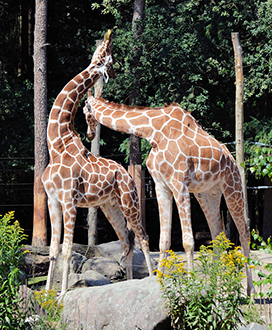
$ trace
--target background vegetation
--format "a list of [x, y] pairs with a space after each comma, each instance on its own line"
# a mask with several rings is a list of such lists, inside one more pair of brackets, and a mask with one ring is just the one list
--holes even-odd
[[[239, 32], [243, 50], [245, 85], [245, 138], [248, 142], [247, 153], [247, 167], [258, 174], [265, 175], [271, 171], [271, 166], [267, 168], [271, 151], [271, 108], [272, 96], [271, 92], [272, 50], [272, 0], [186, 0], [150, 0], [146, 1], [145, 26], [142, 36], [135, 41], [131, 31], [133, 1], [126, 0], [118, 1], [103, 0], [98, 3], [91, 1], [84, 2], [62, 0], [48, 3], [48, 113], [55, 97], [68, 80], [88, 65], [95, 48], [95, 40], [100, 39], [108, 28], [112, 28], [116, 78], [104, 86], [103, 98], [120, 103], [128, 103], [128, 96], [136, 85], [135, 77], [139, 77], [140, 94], [136, 101], [138, 105], [158, 106], [165, 103], [178, 102], [196, 118], [204, 128], [221, 142], [230, 143], [234, 142], [235, 71], [233, 50], [231, 40], [231, 32]], [[33, 62], [32, 64], [35, 0], [0, 0], [0, 81], [1, 155], [0, 170], [1, 198], [1, 214], [15, 208], [21, 203], [28, 205], [32, 204], [33, 158]], [[102, 137], [105, 143], [101, 148], [101, 155], [110, 157], [124, 164], [124, 156], [120, 155], [119, 146], [127, 136], [102, 128]], [[27, 211], [16, 212], [23, 227], [31, 229], [32, 219], [32, 208], [28, 206]], [[132, 72], [132, 48], [136, 41], [141, 47], [140, 65]], [[77, 121], [78, 132], [85, 132], [84, 118], [79, 110]], [[262, 209], [258, 219], [252, 225], [262, 231]], [[265, 204], [262, 194], [258, 203]], [[254, 145], [255, 141], [264, 145]], [[28, 182], [29, 186], [19, 185]], [[228, 148], [234, 149], [231, 143]], [[264, 155], [265, 161], [259, 158]]]

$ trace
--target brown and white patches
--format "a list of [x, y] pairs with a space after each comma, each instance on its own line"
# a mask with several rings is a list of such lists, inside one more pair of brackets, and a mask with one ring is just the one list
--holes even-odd
[[[48, 197], [48, 201], [52, 231], [50, 249], [50, 264], [46, 289], [51, 289], [58, 255], [59, 256], [62, 218], [64, 225], [63, 254], [64, 262], [61, 294], [64, 294], [68, 286], [68, 274], [76, 215], [78, 207], [100, 206], [114, 228], [121, 243], [126, 261], [128, 279], [132, 278], [132, 254], [131, 243], [125, 219], [130, 223], [137, 236], [145, 256], [150, 274], [152, 274], [152, 270], [149, 252], [147, 235], [141, 225], [141, 220], [138, 197], [136, 187], [130, 176], [122, 166], [115, 162], [92, 155], [84, 146], [74, 128], [74, 120], [80, 99], [101, 75], [107, 78], [114, 75], [112, 67], [113, 62], [111, 56], [111, 40], [109, 32], [95, 53], [91, 64], [68, 83], [58, 95], [50, 113], [47, 133], [50, 162], [45, 171], [42, 178]], [[91, 131], [95, 130], [96, 120], [87, 112], [86, 118]]]
[[[241, 185], [241, 178], [232, 156], [227, 148], [203, 130], [194, 118], [177, 104], [172, 104], [161, 108], [131, 107], [120, 105], [90, 96], [87, 101], [96, 119], [102, 124], [115, 130], [136, 135], [145, 138], [153, 146], [146, 162], [147, 167], [155, 182], [156, 192], [159, 206], [161, 229], [160, 244], [161, 258], [166, 256], [165, 251], [170, 248], [171, 240], [171, 231], [172, 209], [169, 205], [173, 195], [179, 211], [183, 235], [183, 244], [186, 248], [188, 260], [191, 260], [193, 247], [192, 238], [189, 191], [196, 194], [205, 194], [205, 199], [197, 198], [206, 216], [213, 238], [218, 235], [223, 227], [219, 209], [222, 194], [224, 195], [233, 218], [239, 232], [240, 238], [249, 237], [249, 233], [246, 224], [246, 220], [244, 216], [244, 203]], [[249, 239], [245, 240], [241, 239], [241, 243], [247, 257]], [[250, 288], [252, 288], [250, 273], [248, 283]], [[213, 191], [216, 191], [216, 202], [214, 202]], [[210, 203], [216, 206], [210, 208]], [[168, 207], [164, 208], [165, 203]], [[168, 200], [167, 204], [164, 199]]]

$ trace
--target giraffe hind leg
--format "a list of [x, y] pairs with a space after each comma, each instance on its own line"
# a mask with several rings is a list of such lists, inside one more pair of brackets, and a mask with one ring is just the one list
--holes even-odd
[[[134, 182], [131, 176], [126, 172], [122, 169], [116, 173], [116, 195], [119, 206], [120, 209], [127, 221], [128, 225], [134, 232], [136, 236], [136, 240], [138, 240], [141, 248], [144, 254], [148, 269], [150, 275], [153, 275], [153, 271], [151, 261], [149, 250], [149, 239], [142, 225], [141, 221], [141, 217], [139, 205], [139, 199], [136, 187]], [[126, 187], [126, 191], [124, 194], [124, 185]]]
[[145, 232], [144, 228], [142, 226], [142, 230], [143, 232], [141, 236], [137, 236], [140, 238], [138, 238], [139, 240], [140, 246], [144, 254], [147, 265], [148, 271], [150, 276], [154, 276], [153, 269], [150, 256], [149, 245], [149, 240], [148, 236]]
[[129, 250], [127, 254], [122, 256], [121, 260], [121, 264], [122, 263], [126, 265], [126, 269], [127, 279], [133, 279], [133, 267], [129, 267], [130, 259], [131, 257], [131, 262], [132, 262], [134, 246], [135, 246], [135, 234], [131, 228], [128, 232], [129, 248]]
[[141, 223], [141, 218], [139, 215], [139, 210], [135, 213], [131, 213], [130, 211], [125, 211], [129, 209], [123, 209], [122, 207], [120, 208], [124, 210], [123, 211], [123, 213], [126, 218], [128, 223], [129, 223], [130, 227], [135, 234], [137, 240], [138, 240], [141, 249], [144, 254], [148, 270], [150, 276], [154, 275], [153, 273], [153, 269], [150, 256], [149, 245], [149, 238], [143, 227]]
[[[245, 256], [249, 259], [250, 249], [249, 245], [250, 243], [250, 232], [245, 214], [245, 210], [243, 192], [240, 177], [238, 172], [235, 172], [227, 178], [225, 184], [225, 188], [223, 192], [226, 202], [227, 206], [235, 224], [239, 233], [239, 237], [242, 249]], [[252, 281], [252, 274], [251, 270], [247, 266], [246, 270], [247, 274], [247, 293], [248, 295], [256, 293]]]
[[50, 261], [48, 275], [46, 285], [46, 290], [48, 290], [52, 289], [56, 265], [59, 254], [60, 248], [61, 229], [62, 223], [62, 210], [61, 206], [59, 202], [53, 198], [49, 196], [48, 200], [48, 204], [51, 224], [51, 232], [50, 255]]
[[132, 229], [135, 234], [136, 238], [139, 242], [141, 249], [142, 250], [145, 257], [148, 272], [150, 276], [154, 275], [149, 251], [149, 240], [148, 236], [143, 227], [141, 222], [141, 218], [139, 209], [137, 209], [137, 212], [131, 212], [130, 208], [125, 208], [121, 205], [120, 208], [128, 223], [130, 228]]
[[132, 264], [132, 260], [134, 243], [134, 233], [129, 233], [126, 222], [117, 202], [116, 198], [114, 198], [107, 203], [101, 206], [102, 211], [114, 229], [120, 241], [122, 247], [123, 253], [122, 261], [125, 265], [127, 277], [128, 280], [133, 278]]

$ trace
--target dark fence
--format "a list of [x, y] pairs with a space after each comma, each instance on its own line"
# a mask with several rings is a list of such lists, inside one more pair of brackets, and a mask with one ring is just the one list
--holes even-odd
[[[33, 198], [34, 158], [0, 158], [0, 214], [4, 214], [10, 211], [15, 211], [15, 218], [18, 220], [28, 236], [28, 243], [31, 243], [32, 235], [33, 207]], [[150, 239], [150, 245], [153, 250], [158, 250], [159, 234], [159, 216], [154, 184], [153, 180], [146, 169], [145, 174], [145, 197], [146, 229]], [[272, 187], [262, 185], [262, 180], [256, 180], [251, 174], [248, 178], [248, 196], [251, 227], [257, 229], [262, 233], [263, 219], [264, 195], [265, 189], [271, 189]], [[203, 243], [210, 238], [207, 223], [203, 214], [196, 200], [191, 195], [193, 229], [197, 240], [197, 246]], [[79, 209], [78, 211], [74, 241], [78, 243], [85, 244], [88, 242], [87, 209]], [[98, 243], [106, 242], [117, 238], [113, 229], [100, 210], [98, 213]], [[172, 234], [172, 248], [178, 250], [182, 250], [180, 223], [178, 213], [174, 202]], [[221, 213], [225, 223], [227, 222], [228, 214], [224, 200], [222, 200], [221, 207]], [[124, 159], [124, 154], [106, 156], [106, 158], [116, 159]], [[48, 219], [48, 241], [50, 238], [50, 222]]]

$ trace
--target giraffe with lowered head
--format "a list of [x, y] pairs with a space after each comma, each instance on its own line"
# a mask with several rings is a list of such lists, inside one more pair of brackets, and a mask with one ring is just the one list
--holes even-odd
[[[147, 167], [154, 180], [160, 215], [160, 260], [166, 257], [171, 244], [172, 208], [173, 196], [177, 206], [181, 223], [183, 244], [187, 256], [188, 268], [193, 269], [193, 262], [194, 240], [191, 221], [190, 198], [190, 193], [194, 194], [200, 205], [206, 217], [213, 239], [224, 230], [220, 212], [220, 202], [223, 193], [229, 210], [238, 230], [241, 244], [245, 256], [249, 257], [250, 232], [245, 218], [243, 193], [240, 174], [234, 159], [227, 148], [203, 130], [191, 114], [185, 111], [176, 103], [159, 108], [133, 107], [108, 102], [101, 98], [95, 98], [89, 94], [85, 107], [95, 118], [100, 123], [112, 129], [144, 138], [153, 146], [146, 162]], [[251, 278], [251, 272], [247, 268], [248, 284], [248, 294], [254, 291]]]
[[[68, 288], [69, 263], [72, 255], [72, 244], [77, 211], [78, 207], [100, 206], [102, 210], [116, 232], [122, 246], [128, 279], [132, 279], [132, 261], [134, 232], [144, 253], [150, 275], [153, 273], [149, 253], [148, 237], [142, 225], [137, 192], [133, 179], [123, 167], [114, 161], [94, 156], [86, 149], [74, 128], [74, 120], [80, 100], [90, 87], [92, 87], [100, 76], [104, 76], [107, 81], [109, 76], [114, 76], [111, 52], [111, 30], [105, 34], [104, 40], [94, 53], [91, 63], [87, 68], [72, 79], [62, 90], [57, 97], [50, 113], [47, 134], [50, 162], [42, 176], [43, 183], [48, 197], [48, 202], [52, 231], [50, 249], [50, 263], [46, 289], [51, 289], [57, 260], [59, 254], [62, 223], [63, 217], [64, 233], [62, 253], [63, 259], [63, 272], [61, 294], [62, 296]], [[126, 223], [125, 217], [133, 231], [129, 232]]]

